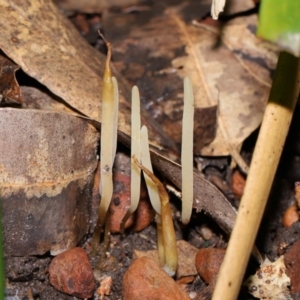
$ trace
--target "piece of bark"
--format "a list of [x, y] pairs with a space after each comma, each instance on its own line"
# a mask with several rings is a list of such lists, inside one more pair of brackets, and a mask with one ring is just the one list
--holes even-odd
[[97, 165], [96, 152], [99, 136], [97, 130], [85, 120], [71, 115], [55, 112], [26, 109], [0, 108], [0, 141], [0, 174], [4, 243], [5, 255], [41, 255], [49, 251], [54, 255], [75, 246], [84, 235], [88, 233], [93, 179], [93, 174]]
[[181, 289], [176, 283], [156, 262], [151, 259], [146, 257], [142, 257], [134, 261], [126, 272], [123, 278], [122, 286], [123, 298], [125, 300], [138, 300], [142, 299], [153, 300], [159, 299], [170, 300], [190, 300], [189, 296], [181, 290]]
[[91, 298], [95, 289], [95, 282], [92, 268], [89, 262], [88, 257], [86, 253], [82, 248], [77, 247], [62, 253], [55, 257], [51, 262], [49, 268], [49, 279], [54, 288], [62, 292], [76, 297], [83, 298]]

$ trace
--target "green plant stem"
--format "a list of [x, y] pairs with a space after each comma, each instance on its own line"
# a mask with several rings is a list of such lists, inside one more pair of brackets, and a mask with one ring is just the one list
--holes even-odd
[[246, 183], [243, 197], [242, 197], [235, 224], [231, 236], [223, 263], [220, 270], [212, 300], [233, 300], [237, 298], [243, 278], [255, 240], [269, 194], [291, 121], [295, 105], [299, 94], [300, 70], [300, 60], [292, 55], [285, 52], [281, 52], [279, 58], [268, 102], [253, 156]]

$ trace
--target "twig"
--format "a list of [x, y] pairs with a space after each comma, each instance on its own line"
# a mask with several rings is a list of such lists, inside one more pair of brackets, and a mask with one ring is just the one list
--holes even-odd
[[219, 275], [212, 300], [233, 300], [237, 298], [250, 255], [262, 217], [272, 184], [290, 124], [296, 102], [299, 94], [300, 70], [300, 59], [281, 51], [279, 58], [268, 102], [253, 156], [244, 192], [227, 250]]

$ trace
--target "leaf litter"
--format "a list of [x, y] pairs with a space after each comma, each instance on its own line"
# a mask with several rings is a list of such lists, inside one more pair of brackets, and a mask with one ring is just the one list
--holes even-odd
[[[87, 51], [91, 56], [88, 58], [92, 61], [87, 61], [87, 55], [84, 49], [89, 47], [76, 32], [67, 20], [64, 19], [50, 2], [43, 7], [37, 0], [32, 6], [27, 7], [28, 14], [24, 19], [20, 18], [25, 28], [31, 28], [29, 36], [21, 32], [15, 32], [9, 31], [13, 28], [8, 21], [3, 32], [7, 33], [6, 37], [11, 39], [9, 41], [1, 40], [0, 44], [3, 51], [9, 54], [10, 58], [20, 65], [25, 72], [34, 77], [46, 86], [53, 93], [51, 99], [44, 100], [44, 104], [31, 100], [31, 104], [24, 104], [27, 105], [40, 106], [37, 108], [50, 109], [61, 109], [68, 113], [74, 113], [73, 107], [79, 112], [85, 115], [89, 118], [96, 119], [90, 122], [97, 128], [101, 127], [95, 115], [98, 114], [97, 105], [99, 108], [100, 99], [98, 99], [101, 92], [100, 81], [104, 57], [99, 54], [91, 48]], [[224, 51], [229, 49], [232, 54], [225, 54], [233, 61], [238, 62], [250, 75], [246, 81], [253, 82], [253, 85], [259, 83], [262, 87], [267, 88], [270, 81], [270, 75], [274, 66], [273, 55], [273, 49], [264, 53], [260, 53], [262, 58], [256, 60], [255, 52], [246, 52], [252, 47], [241, 47], [237, 39], [230, 41], [231, 34], [226, 38], [226, 28], [232, 28], [232, 32], [241, 32], [241, 36], [247, 32], [253, 34], [253, 29], [255, 25], [247, 23], [249, 19], [245, 19], [236, 25], [233, 21], [236, 26], [247, 27], [239, 31], [235, 29], [234, 25], [225, 27], [225, 34], [222, 38]], [[194, 205], [197, 211], [203, 210], [214, 219], [225, 232], [230, 233], [232, 228], [235, 216], [235, 211], [233, 207], [218, 189], [204, 179], [202, 175], [197, 172], [194, 175], [196, 194]], [[186, 46], [187, 37], [184, 37], [183, 31], [194, 30], [201, 33], [206, 43], [200, 44], [194, 36], [192, 40], [196, 46], [190, 51], [199, 51], [203, 56], [201, 61], [203, 70], [201, 74], [197, 74], [196, 78], [210, 76], [205, 67], [211, 69], [211, 63], [218, 68], [228, 69], [228, 66], [218, 66], [219, 58], [215, 57], [211, 53], [212, 61], [207, 58], [203, 59], [206, 50], [209, 49], [218, 38], [218, 29], [215, 24], [208, 26], [205, 23], [197, 21], [192, 24], [192, 19], [187, 24], [184, 15], [180, 15], [186, 8], [184, 5], [180, 6], [174, 6], [168, 12], [167, 16], [173, 20], [177, 18], [183, 25], [182, 31], [176, 37], [184, 40]], [[175, 151], [170, 150], [171, 146], [165, 141], [165, 137], [168, 136], [168, 132], [161, 133], [159, 129], [161, 124], [159, 118], [155, 118], [156, 122], [146, 120], [153, 124], [152, 135], [152, 142], [156, 145], [163, 145], [165, 149], [161, 152], [161, 148], [153, 147], [152, 154], [153, 163], [157, 170], [161, 172], [167, 180], [171, 182], [180, 189], [181, 184], [180, 171], [180, 165], [174, 162], [177, 160]], [[218, 136], [220, 114], [220, 97], [214, 100], [214, 104], [208, 101], [208, 95], [204, 93], [204, 103], [200, 102], [200, 110], [205, 116], [205, 109], [211, 109], [210, 118], [206, 118], [212, 123], [203, 125], [203, 134], [205, 142], [196, 146], [200, 154], [206, 154], [212, 150], [212, 143], [218, 140]], [[185, 59], [188, 52], [188, 45], [185, 49], [182, 45], [178, 57], [171, 56], [170, 63], [165, 62], [159, 68], [159, 58], [161, 55], [162, 47], [157, 46], [156, 52], [152, 58], [154, 63], [157, 58], [157, 68], [153, 69], [151, 75], [160, 75], [165, 80], [165, 74], [172, 74], [174, 67], [179, 62], [175, 59]], [[118, 236], [113, 237], [111, 243], [111, 252], [113, 256], [118, 257], [119, 261], [120, 272], [122, 275], [128, 266], [130, 259], [128, 256], [132, 236], [130, 233], [128, 243], [122, 245], [118, 239]], [[126, 98], [129, 90], [125, 81], [122, 77], [117, 75], [121, 83], [121, 90], [124, 95], [122, 113], [124, 113], [121, 118], [125, 122], [121, 124], [119, 134], [119, 141], [125, 145], [129, 145], [130, 139], [128, 135], [129, 126], [127, 122], [127, 114], [129, 110], [129, 106]], [[40, 54], [36, 47], [37, 42], [42, 39], [40, 27], [33, 24], [40, 24], [39, 12], [45, 13], [45, 6], [49, 9], [50, 13], [47, 20], [48, 29], [43, 29], [43, 33], [47, 32], [50, 38], [45, 38], [42, 43], [46, 45], [43, 49], [47, 52]], [[247, 131], [239, 141], [235, 135], [230, 141], [235, 149], [239, 150], [241, 144], [244, 140], [257, 126], [260, 122], [256, 120], [255, 126], [251, 123], [252, 129], [248, 131], [244, 128], [247, 128], [247, 122], [243, 118], [240, 131]], [[177, 120], [181, 118], [175, 115], [180, 115], [180, 104], [179, 100], [175, 106], [174, 103], [168, 104], [164, 104], [167, 112], [171, 115], [173, 114], [173, 123], [169, 121], [169, 127]], [[23, 5], [15, 1], [1, 1], [0, 3], [3, 8], [12, 10], [15, 14], [18, 10], [18, 6]], [[218, 151], [213, 153], [224, 153], [219, 155], [227, 155], [231, 153], [227, 141], [223, 138], [224, 145], [216, 147]], [[51, 37], [52, 31], [59, 35], [55, 29], [56, 27], [52, 27], [54, 23], [53, 19], [63, 28], [67, 28], [62, 30], [61, 39], [57, 40], [55, 35]], [[218, 82], [222, 88], [223, 92], [218, 90], [213, 84], [211, 89], [219, 94], [223, 93], [226, 95], [228, 84], [226, 85], [222, 80]], [[149, 249], [149, 241], [144, 241], [143, 232], [137, 240], [139, 240], [139, 246], [144, 250]], [[36, 297], [39, 293], [41, 284], [40, 281], [35, 279], [35, 288], [32, 293]], [[176, 86], [180, 87], [180, 72], [183, 72], [180, 65], [176, 72], [177, 79], [174, 81], [170, 80], [170, 82], [177, 82]], [[50, 287], [46, 287], [47, 292], [43, 295], [48, 295], [46, 299], [51, 299], [56, 292]], [[142, 76], [136, 78], [133, 72], [129, 73], [129, 83], [136, 79], [142, 84]], [[147, 239], [155, 240], [155, 235], [150, 228], [145, 231], [148, 235]], [[45, 60], [48, 56], [49, 45], [55, 49], [49, 58], [53, 58], [45, 64]], [[114, 66], [123, 72], [125, 78], [126, 68], [123, 69], [121, 64], [116, 61]], [[91, 88], [86, 91], [84, 83], [90, 75], [92, 79], [88, 86]], [[115, 275], [113, 278], [114, 289], [120, 291], [120, 286], [115, 282], [118, 280]], [[140, 66], [135, 64], [133, 60], [131, 63], [132, 70], [142, 70]], [[181, 98], [180, 93], [175, 90], [171, 92], [178, 98], [169, 97], [177, 100]], [[61, 75], [59, 64], [66, 70], [74, 70], [74, 72], [66, 72]], [[214, 129], [205, 138], [206, 128], [214, 127]], [[261, 101], [257, 108], [263, 111], [263, 101]], [[26, 60], [25, 53], [21, 51], [27, 48], [26, 54], [32, 61]], [[169, 89], [164, 93], [164, 99], [168, 99]], [[257, 92], [255, 87], [254, 92], [250, 88], [249, 94], [252, 95]], [[60, 108], [54, 103], [59, 98], [60, 100]], [[71, 105], [65, 110], [63, 103], [68, 103]], [[74, 65], [78, 58], [80, 62], [80, 67]], [[51, 64], [58, 64], [53, 70], [50, 68]], [[28, 97], [35, 89], [29, 88]], [[149, 115], [144, 110], [144, 121]], [[212, 121], [214, 114], [217, 118], [219, 122]], [[207, 85], [208, 79], [206, 78], [201, 84]], [[38, 36], [30, 36], [34, 31]], [[163, 90], [163, 84], [160, 83], [159, 88]], [[8, 273], [9, 278], [13, 278], [12, 273]], [[118, 50], [118, 45], [116, 41], [112, 43], [117, 45], [116, 49]], [[183, 60], [185, 65], [189, 65], [187, 61]], [[70, 90], [75, 86], [76, 92]], [[254, 75], [261, 73], [260, 78]], [[235, 75], [235, 70], [229, 74]], [[217, 82], [218, 77], [212, 77]], [[32, 21], [33, 26], [32, 28], [29, 21]], [[77, 76], [70, 78], [70, 74]], [[218, 111], [216, 115], [216, 108], [218, 104]], [[115, 292], [112, 297], [117, 297]], [[205, 9], [202, 14], [205, 15], [206, 11]], [[168, 14], [176, 14], [171, 17]], [[165, 153], [167, 157], [161, 156]], [[147, 95], [147, 88], [144, 93]], [[119, 249], [118, 245], [124, 248]], [[195, 16], [193, 20], [198, 20]], [[265, 94], [260, 92], [260, 96]], [[95, 96], [90, 98], [90, 94]], [[156, 98], [151, 97], [152, 101]], [[2, 19], [5, 20], [5, 14]], [[180, 27], [178, 24], [174, 27]], [[151, 22], [150, 16], [148, 21]], [[147, 22], [143, 22], [148, 26]], [[249, 24], [248, 28], [245, 24]], [[49, 67], [45, 69], [45, 65]], [[160, 102], [156, 100], [156, 104]], [[217, 128], [213, 126], [217, 124]], [[173, 152], [171, 156], [169, 152]], [[172, 160], [168, 159], [172, 156]], [[46, 75], [51, 73], [51, 76]], [[145, 103], [147, 108], [146, 98]], [[175, 138], [175, 143], [178, 143]], [[64, 84], [60, 86], [59, 83]], [[96, 58], [90, 59], [95, 56]]]

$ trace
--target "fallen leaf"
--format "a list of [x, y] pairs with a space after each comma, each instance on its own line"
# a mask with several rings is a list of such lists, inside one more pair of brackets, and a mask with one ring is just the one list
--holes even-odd
[[[62, 15], [52, 1], [48, 0], [43, 1], [37, 0], [26, 2], [19, 0], [0, 0], [0, 23], [1, 29], [0, 46], [3, 51], [29, 75], [43, 84], [55, 95], [63, 100], [74, 109], [74, 114], [81, 114], [100, 121], [102, 77], [104, 68], [105, 56], [89, 45], [80, 35], [69, 20]], [[120, 91], [119, 120], [119, 129], [130, 135], [130, 89], [114, 69], [114, 74], [118, 78]], [[169, 149], [175, 149], [174, 144], [170, 140], [165, 138], [162, 133], [144, 110], [143, 115], [143, 122], [148, 125], [150, 141], [154, 144], [164, 146]]]
[[[156, 13], [141, 12], [135, 17], [109, 13], [103, 15], [103, 25], [110, 39], [114, 41], [114, 50], [116, 64], [126, 78], [140, 86], [143, 99], [152, 115], [160, 123], [167, 134], [179, 142], [181, 129], [180, 121], [182, 109], [182, 78], [187, 75], [191, 77], [194, 89], [196, 109], [218, 106], [216, 138], [207, 145], [200, 144], [195, 150], [195, 154], [221, 156], [239, 152], [242, 143], [260, 124], [269, 92], [272, 72], [277, 60], [277, 50], [269, 43], [257, 39], [254, 34], [257, 24], [256, 16], [236, 18], [227, 23], [220, 29], [216, 26], [195, 22], [195, 20], [206, 14], [211, 2], [207, 1], [194, 1], [190, 0], [167, 8], [160, 2], [151, 10]], [[254, 3], [245, 0], [247, 9]]]
[[255, 16], [246, 17], [241, 20], [228, 22], [223, 29], [221, 39], [216, 47], [219, 32], [211, 26], [201, 26], [185, 25], [175, 14], [171, 13], [186, 40], [187, 45], [186, 50], [188, 55], [173, 60], [173, 66], [185, 66], [179, 72], [183, 78], [186, 74], [191, 74], [192, 80], [197, 89], [195, 93], [198, 100], [198, 106], [206, 106], [218, 103], [218, 126], [216, 136], [213, 142], [201, 150], [201, 155], [225, 155], [232, 154], [232, 149], [239, 149], [245, 138], [258, 127], [262, 119], [271, 81], [271, 71], [277, 59], [274, 52], [273, 60], [269, 65], [266, 61], [270, 47], [262, 47], [262, 43], [255, 38], [252, 31], [256, 26], [257, 21]]
[[6, 255], [16, 255], [21, 256], [43, 254], [50, 250], [53, 255], [75, 246], [84, 235], [88, 233], [93, 175], [97, 165], [96, 152], [99, 135], [96, 129], [86, 121], [74, 116], [62, 113], [29, 109], [0, 108], [0, 141], [0, 154], [0, 180], [3, 217], [4, 247]]
[[15, 77], [15, 73], [20, 67], [14, 63], [9, 59], [7, 57], [0, 53], [0, 103], [4, 102], [7, 103], [22, 103], [23, 101], [23, 97], [19, 86], [17, 82]]

